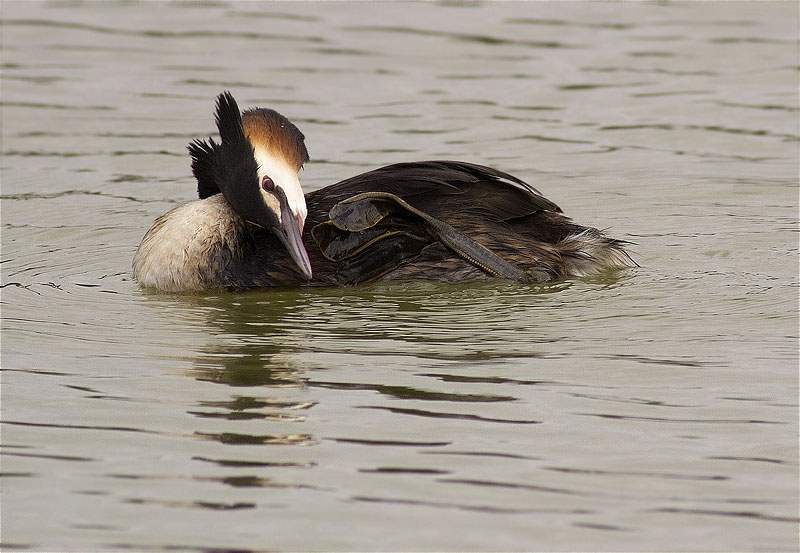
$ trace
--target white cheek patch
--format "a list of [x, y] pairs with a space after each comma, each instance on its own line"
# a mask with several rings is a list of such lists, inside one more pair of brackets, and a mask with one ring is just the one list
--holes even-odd
[[[305, 220], [307, 215], [307, 208], [303, 192], [298, 178], [297, 171], [291, 167], [285, 160], [273, 155], [265, 149], [255, 147], [255, 159], [259, 167], [258, 171], [259, 183], [264, 176], [269, 176], [277, 186], [281, 188], [286, 196], [289, 207], [302, 224]], [[277, 201], [273, 196], [262, 189], [262, 194], [265, 198], [265, 202], [280, 216], [280, 209]], [[270, 203], [267, 199], [272, 199], [274, 203]], [[279, 207], [273, 209], [273, 205]]]

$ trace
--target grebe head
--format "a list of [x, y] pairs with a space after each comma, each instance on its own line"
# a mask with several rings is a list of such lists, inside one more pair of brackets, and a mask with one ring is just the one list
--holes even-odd
[[216, 121], [221, 139], [214, 159], [214, 177], [227, 202], [248, 222], [272, 231], [282, 242], [296, 264], [309, 280], [312, 275], [311, 265], [302, 240], [302, 234], [307, 212], [306, 202], [298, 178], [298, 172], [308, 157], [303, 134], [287, 119], [275, 111], [262, 108], [250, 109], [241, 114], [235, 100], [228, 91], [219, 95], [217, 100]]

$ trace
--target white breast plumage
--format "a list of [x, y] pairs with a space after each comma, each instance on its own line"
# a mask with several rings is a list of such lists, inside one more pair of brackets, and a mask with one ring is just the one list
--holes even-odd
[[215, 286], [214, 281], [237, 250], [236, 245], [240, 243], [246, 224], [219, 193], [204, 200], [191, 201], [173, 209], [158, 219], [144, 237], [133, 259], [133, 276], [144, 286], [170, 292], [200, 290]]

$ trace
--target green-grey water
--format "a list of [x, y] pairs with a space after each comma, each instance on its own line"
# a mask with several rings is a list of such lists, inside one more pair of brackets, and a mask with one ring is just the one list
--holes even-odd
[[[798, 544], [798, 3], [254, 3], [2, 2], [2, 18], [2, 416], [0, 540], [4, 551], [551, 550], [795, 551]], [[196, 194], [185, 145], [213, 133], [213, 98], [227, 88], [245, 106], [274, 107], [304, 131], [312, 159], [300, 176], [308, 191], [387, 163], [420, 159], [459, 159], [493, 166], [529, 181], [576, 220], [632, 242], [639, 269], [536, 286], [491, 280], [463, 285], [405, 282], [350, 288], [171, 295], [142, 292], [130, 276], [130, 259], [153, 219]]]

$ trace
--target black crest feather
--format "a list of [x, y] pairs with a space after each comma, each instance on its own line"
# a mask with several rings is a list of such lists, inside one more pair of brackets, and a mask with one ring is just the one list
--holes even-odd
[[199, 139], [196, 139], [187, 146], [192, 161], [191, 164], [192, 171], [197, 181], [198, 198], [204, 199], [221, 192], [215, 178], [217, 151], [218, 146], [210, 136], [207, 142]]
[[226, 91], [218, 96], [215, 119], [221, 139], [221, 143], [217, 149], [218, 153], [215, 173], [216, 181], [223, 193], [234, 188], [246, 188], [248, 182], [254, 183], [254, 190], [258, 190], [258, 167], [255, 160], [253, 147], [244, 134], [241, 115], [238, 105], [230, 92]]
[[218, 96], [217, 101], [215, 118], [221, 140], [214, 148], [213, 167], [214, 180], [226, 199], [237, 212], [245, 219], [252, 222], [260, 221], [264, 215], [258, 175], [258, 165], [255, 159], [254, 149], [244, 132], [240, 110], [231, 93], [226, 91]]

